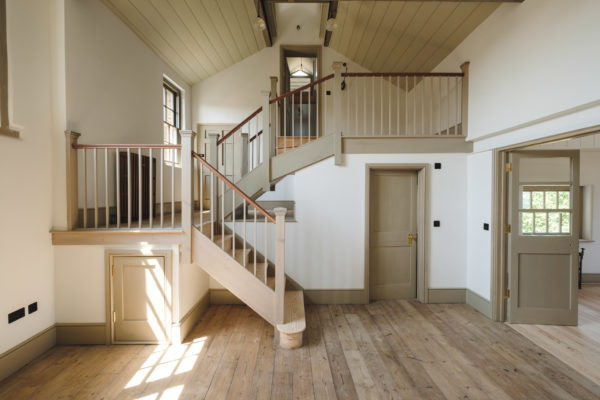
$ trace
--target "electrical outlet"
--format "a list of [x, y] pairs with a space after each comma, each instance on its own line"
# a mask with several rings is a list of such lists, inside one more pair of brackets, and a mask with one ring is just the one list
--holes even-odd
[[8, 322], [9, 324], [14, 322], [24, 317], [25, 315], [25, 307], [21, 308], [8, 314]]
[[37, 311], [38, 309], [38, 303], [36, 302], [29, 304], [28, 309], [28, 314], [32, 314], [32, 313]]

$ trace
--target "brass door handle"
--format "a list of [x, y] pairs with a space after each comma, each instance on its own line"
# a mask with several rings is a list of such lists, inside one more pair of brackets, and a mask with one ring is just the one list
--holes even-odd
[[411, 245], [412, 245], [412, 243], [414, 239], [414, 237], [412, 233], [409, 233], [408, 236], [408, 244]]

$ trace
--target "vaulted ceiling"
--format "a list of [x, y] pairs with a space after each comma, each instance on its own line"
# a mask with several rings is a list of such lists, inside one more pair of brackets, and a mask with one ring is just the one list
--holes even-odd
[[[325, 34], [325, 22], [335, 8], [337, 27], [325, 41], [331, 48], [368, 69], [377, 72], [430, 71], [438, 64], [504, 1], [517, 2], [522, 0], [461, 0], [457, 1], [407, 0], [403, 1], [355, 0], [325, 1], [312, 0], [323, 4], [320, 20], [321, 34]], [[190, 84], [201, 81], [269, 45], [276, 36], [276, 4], [284, 0], [101, 0], [152, 49]], [[256, 27], [257, 12], [266, 20], [267, 29], [261, 30]], [[312, 2], [309, 0], [285, 0], [285, 2]]]
[[198, 82], [236, 63], [265, 47], [265, 42], [262, 32], [253, 26], [257, 15], [254, 0], [101, 0], [131, 28], [140, 38], [189, 83]]
[[338, 27], [331, 36], [330, 47], [366, 68], [375, 72], [428, 72], [436, 66], [482, 22], [498, 7], [499, 3], [487, 2], [397, 1], [340, 1], [336, 18]]

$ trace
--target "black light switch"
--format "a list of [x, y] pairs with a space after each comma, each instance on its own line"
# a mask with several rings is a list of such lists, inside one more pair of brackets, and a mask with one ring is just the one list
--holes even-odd
[[326, 93], [327, 96], [331, 95], [331, 91], [329, 90], [327, 90]]
[[24, 317], [25, 315], [25, 309], [24, 307], [8, 314], [8, 322], [9, 324], [18, 320], [19, 319]]
[[434, 163], [434, 168], [436, 169], [440, 169], [442, 168], [442, 164], [438, 162]]
[[433, 225], [435, 227], [439, 227], [441, 226], [441, 222], [438, 220], [434, 220]]
[[28, 314], [32, 314], [32, 313], [37, 311], [38, 310], [38, 306], [37, 302], [33, 302], [35, 303], [31, 303], [28, 307]]
[[489, 231], [489, 224], [487, 223], [483, 223], [483, 228], [485, 231]]

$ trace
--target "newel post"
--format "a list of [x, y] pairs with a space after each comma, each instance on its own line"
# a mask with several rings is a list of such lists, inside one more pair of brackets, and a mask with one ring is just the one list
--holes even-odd
[[[218, 147], [217, 142], [219, 137], [219, 133], [208, 133], [209, 138], [208, 149], [207, 162], [217, 170], [219, 170], [218, 165]], [[211, 174], [212, 177], [208, 184], [210, 203], [209, 209], [214, 210], [213, 214], [216, 219], [218, 219], [218, 180], [215, 174]]]
[[248, 132], [242, 132], [241, 135], [242, 140], [241, 149], [241, 155], [239, 159], [241, 160], [240, 174], [240, 178], [245, 176], [248, 172], [248, 162], [249, 164], [248, 155], [248, 149], [249, 143]]
[[468, 133], [468, 103], [469, 81], [469, 62], [464, 62], [460, 67], [464, 75], [462, 79], [461, 105], [461, 132], [462, 136], [466, 137]]
[[[261, 100], [262, 108], [262, 159], [263, 169], [265, 172], [263, 188], [266, 192], [270, 190], [270, 166], [271, 156], [273, 153], [270, 120], [271, 119], [270, 112], [270, 91], [261, 91], [262, 102]], [[256, 140], [258, 140], [257, 136]]]
[[65, 131], [66, 147], [66, 194], [67, 216], [67, 230], [70, 231], [78, 227], [78, 167], [77, 150], [73, 148], [73, 144], [77, 144], [80, 133], [69, 131]]
[[193, 204], [193, 187], [192, 154], [194, 138], [196, 134], [192, 131], [180, 131], [181, 139], [181, 207], [182, 227], [185, 237], [181, 253], [181, 263], [186, 264], [191, 264], [191, 244], [192, 226]]
[[286, 278], [285, 277], [285, 217], [287, 212], [287, 208], [275, 208], [274, 211], [276, 216], [275, 239], [275, 311], [274, 315], [276, 324], [280, 324], [284, 322], [284, 302]]
[[[270, 116], [271, 138], [270, 144], [271, 152], [271, 156], [275, 156], [277, 155], [276, 151], [277, 147], [278, 133], [279, 130], [277, 124], [278, 103], [274, 101], [274, 103], [270, 105]], [[277, 76], [271, 76], [270, 79], [271, 83], [270, 96], [270, 100], [274, 100], [277, 96], [277, 84], [278, 80]]]
[[341, 88], [342, 82], [342, 72], [343, 62], [335, 62], [331, 65], [334, 71], [334, 87], [332, 92], [333, 98], [333, 134], [340, 134], [342, 130], [342, 97], [343, 93]]

